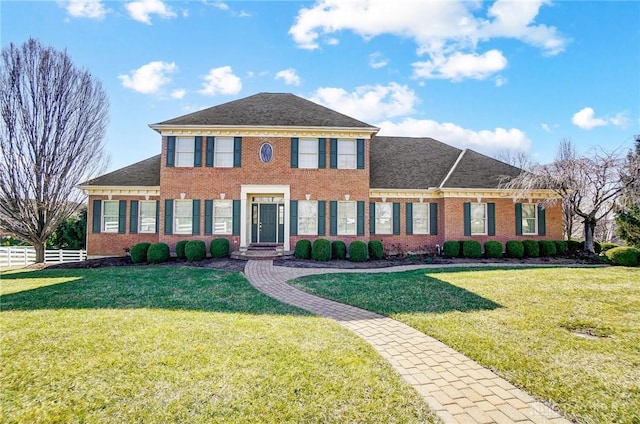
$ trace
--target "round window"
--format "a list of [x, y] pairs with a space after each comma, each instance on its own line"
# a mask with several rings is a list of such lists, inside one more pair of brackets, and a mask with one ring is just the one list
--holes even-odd
[[259, 153], [260, 157], [260, 160], [265, 163], [266, 163], [270, 162], [273, 156], [273, 150], [272, 146], [268, 143], [265, 143], [261, 145]]

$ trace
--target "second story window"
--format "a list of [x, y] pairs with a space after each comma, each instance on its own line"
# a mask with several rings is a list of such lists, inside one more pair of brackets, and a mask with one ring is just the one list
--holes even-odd
[[340, 139], [338, 142], [338, 169], [356, 169], [356, 160], [357, 156], [356, 145], [356, 140], [344, 140]]
[[234, 139], [231, 137], [216, 137], [215, 141], [214, 162], [214, 167], [234, 167]]
[[195, 142], [194, 137], [176, 137], [175, 146], [175, 167], [194, 167], [194, 158]]
[[318, 168], [318, 143], [317, 139], [300, 139], [298, 149], [299, 154], [298, 161], [298, 168], [307, 168], [309, 169]]

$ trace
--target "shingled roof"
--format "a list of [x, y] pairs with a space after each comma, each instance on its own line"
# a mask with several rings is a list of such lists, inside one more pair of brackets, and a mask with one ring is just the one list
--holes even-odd
[[87, 186], [113, 186], [146, 187], [155, 187], [160, 186], [160, 175], [161, 155], [157, 155], [152, 157], [90, 180], [79, 185], [80, 187]]
[[195, 126], [272, 126], [317, 127], [348, 128], [369, 128], [373, 130], [378, 130], [371, 125], [360, 121], [300, 97], [287, 93], [260, 93], [251, 96], [233, 101], [158, 123], [149, 125], [153, 128], [166, 125]]
[[500, 180], [501, 176], [516, 177], [523, 171], [521, 169], [474, 151], [467, 149], [462, 154], [459, 160], [449, 176], [442, 184], [442, 188], [499, 188]]

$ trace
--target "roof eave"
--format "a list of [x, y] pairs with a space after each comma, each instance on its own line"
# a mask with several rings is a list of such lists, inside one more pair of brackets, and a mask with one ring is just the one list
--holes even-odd
[[165, 124], [149, 124], [149, 127], [160, 134], [174, 132], [180, 133], [197, 131], [201, 132], [232, 133], [269, 132], [305, 132], [309, 131], [316, 132], [343, 132], [368, 134], [373, 136], [381, 129], [377, 127], [338, 127], [316, 126], [286, 126], [264, 125], [187, 125]]

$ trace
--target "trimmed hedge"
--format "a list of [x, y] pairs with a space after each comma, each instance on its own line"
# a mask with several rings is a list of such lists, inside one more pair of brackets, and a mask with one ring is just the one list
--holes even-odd
[[506, 242], [505, 248], [507, 257], [512, 258], [520, 259], [524, 257], [525, 249], [524, 251], [524, 246], [522, 242], [517, 240], [511, 240]]
[[224, 238], [216, 238], [211, 241], [210, 246], [210, 252], [212, 258], [221, 258], [228, 257], [230, 253], [230, 244], [228, 239]]
[[601, 253], [605, 253], [607, 251], [616, 247], [620, 247], [620, 245], [613, 243], [606, 242], [602, 242], [601, 244], [600, 242], [601, 252]]
[[329, 261], [331, 258], [331, 245], [330, 241], [322, 238], [314, 240], [312, 247], [312, 258], [317, 261]]
[[568, 240], [567, 242], [568, 248], [568, 252], [572, 253], [576, 253], [582, 251], [584, 247], [584, 246], [581, 242], [573, 240]]
[[474, 240], [466, 240], [463, 242], [462, 253], [463, 257], [468, 258], [480, 258], [482, 255], [482, 246], [478, 241]]
[[380, 260], [384, 258], [384, 249], [382, 241], [378, 240], [370, 240], [368, 243], [368, 249], [369, 257], [373, 260]]
[[524, 256], [527, 257], [532, 258], [536, 258], [540, 256], [540, 250], [538, 242], [534, 240], [524, 240], [522, 241], [524, 248]]
[[552, 257], [557, 255], [557, 251], [555, 242], [547, 240], [542, 240], [538, 242], [540, 254], [540, 256], [545, 257]]
[[638, 266], [640, 259], [640, 250], [632, 247], [625, 246], [621, 246], [610, 249], [605, 252], [605, 256], [615, 265], [624, 266]]
[[365, 262], [367, 259], [367, 244], [362, 241], [353, 241], [349, 246], [349, 260], [353, 262]]
[[154, 243], [150, 245], [147, 253], [147, 262], [155, 264], [165, 262], [169, 260], [170, 256], [170, 252], [169, 247], [166, 243], [158, 242], [159, 243]]
[[568, 245], [567, 241], [561, 240], [555, 240], [554, 242], [556, 246], [556, 250], [558, 255], [566, 255], [568, 251]]
[[142, 242], [133, 246], [130, 250], [130, 256], [133, 263], [141, 263], [147, 261], [147, 252], [151, 244], [147, 242]]
[[177, 242], [176, 247], [176, 256], [180, 259], [186, 259], [185, 249], [186, 245], [189, 241], [190, 240], [181, 240]]
[[347, 248], [345, 242], [344, 242], [340, 240], [336, 240], [331, 243], [332, 257], [334, 259], [343, 260], [346, 258]]
[[306, 239], [302, 239], [297, 242], [294, 249], [294, 257], [301, 259], [307, 259], [311, 258], [311, 254], [312, 248], [311, 241]]
[[488, 258], [501, 258], [503, 253], [503, 247], [501, 242], [495, 241], [488, 241], [484, 243], [485, 256]]
[[188, 242], [185, 247], [185, 254], [186, 258], [189, 262], [200, 261], [206, 258], [206, 245], [204, 241], [198, 240], [194, 240]]
[[457, 241], [445, 241], [443, 244], [443, 255], [446, 257], [451, 258], [458, 257], [460, 253], [460, 243]]

